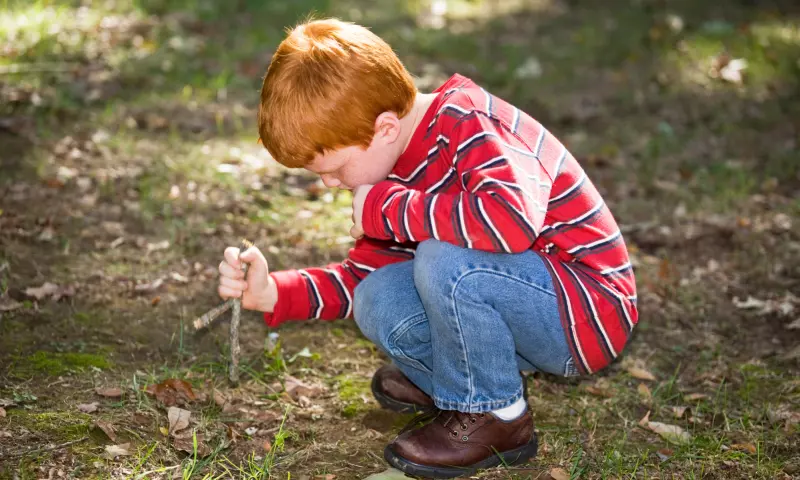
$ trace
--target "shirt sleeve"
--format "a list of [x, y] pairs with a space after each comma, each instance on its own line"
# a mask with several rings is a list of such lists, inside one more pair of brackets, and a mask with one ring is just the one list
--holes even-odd
[[285, 322], [314, 319], [329, 320], [352, 317], [354, 289], [372, 271], [389, 264], [414, 259], [414, 249], [409, 246], [399, 245], [394, 242], [378, 240], [365, 237], [356, 241], [355, 246], [350, 250], [347, 258], [340, 263], [333, 263], [325, 266], [274, 272], [270, 274], [277, 284], [278, 300], [272, 312], [264, 312], [264, 320], [269, 327], [276, 327]]
[[[362, 222], [366, 236], [381, 239], [392, 239], [399, 242], [424, 240], [432, 238], [468, 248], [497, 252], [521, 252], [529, 249], [538, 237], [544, 222], [552, 181], [539, 158], [540, 147], [549, 134], [542, 126], [534, 145], [529, 146], [498, 122], [472, 111], [457, 122], [450, 133], [446, 150], [451, 166], [444, 176], [424, 191], [410, 189], [399, 183], [387, 180], [376, 184], [367, 196]], [[457, 192], [438, 193], [443, 187], [454, 183], [459, 187]]]

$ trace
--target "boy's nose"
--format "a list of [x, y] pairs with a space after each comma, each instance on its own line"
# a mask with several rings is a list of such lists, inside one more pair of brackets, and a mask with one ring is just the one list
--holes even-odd
[[323, 182], [323, 183], [326, 187], [331, 188], [336, 187], [340, 185], [340, 181], [337, 179], [329, 175], [325, 174], [324, 174], [320, 176]]

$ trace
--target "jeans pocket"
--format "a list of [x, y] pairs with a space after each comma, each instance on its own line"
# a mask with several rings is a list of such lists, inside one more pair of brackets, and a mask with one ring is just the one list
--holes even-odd
[[579, 376], [580, 373], [575, 365], [573, 358], [570, 356], [565, 364], [564, 373], [564, 377], [570, 377]]
[[430, 329], [428, 321], [424, 315], [401, 323], [389, 336], [387, 344], [388, 354], [395, 360], [416, 369], [432, 375], [432, 370], [429, 366], [432, 360]]

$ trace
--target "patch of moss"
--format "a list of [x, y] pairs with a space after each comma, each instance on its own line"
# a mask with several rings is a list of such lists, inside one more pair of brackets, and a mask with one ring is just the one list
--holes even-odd
[[37, 413], [22, 409], [10, 409], [7, 414], [12, 423], [20, 425], [34, 433], [47, 435], [59, 440], [68, 441], [80, 439], [89, 433], [90, 416], [86, 414], [69, 412], [41, 412]]
[[338, 390], [338, 397], [345, 404], [342, 408], [342, 414], [347, 418], [352, 418], [369, 409], [368, 403], [365, 403], [364, 398], [371, 398], [370, 380], [366, 378], [346, 375], [339, 375], [336, 379]]
[[92, 367], [103, 369], [107, 369], [112, 367], [112, 362], [106, 358], [96, 354], [67, 352], [69, 353], [63, 353], [39, 351], [34, 354], [26, 358], [19, 361], [16, 369], [17, 373], [39, 373], [54, 376], [62, 375], [71, 371], [80, 371]]

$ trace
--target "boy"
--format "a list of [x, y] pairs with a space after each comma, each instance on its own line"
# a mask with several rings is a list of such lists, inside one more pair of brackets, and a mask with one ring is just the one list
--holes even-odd
[[[352, 314], [363, 334], [382, 348], [393, 363], [376, 371], [371, 387], [380, 404], [395, 411], [430, 411], [428, 423], [408, 426], [384, 451], [390, 464], [412, 475], [440, 478], [468, 475], [481, 468], [522, 462], [537, 454], [537, 441], [520, 371], [542, 371], [565, 376], [593, 373], [605, 367], [622, 351], [637, 320], [635, 281], [624, 242], [613, 216], [582, 169], [565, 147], [534, 119], [460, 75], [455, 75], [429, 95], [416, 91], [411, 77], [387, 44], [363, 27], [334, 20], [317, 20], [295, 27], [276, 51], [264, 81], [258, 118], [261, 142], [279, 163], [319, 174], [327, 187], [353, 189], [354, 246], [341, 264], [270, 273], [259, 249], [225, 249], [218, 292], [223, 298], [242, 297], [243, 307], [261, 311], [272, 328], [288, 320], [349, 318]], [[250, 263], [246, 280], [239, 261]]]

